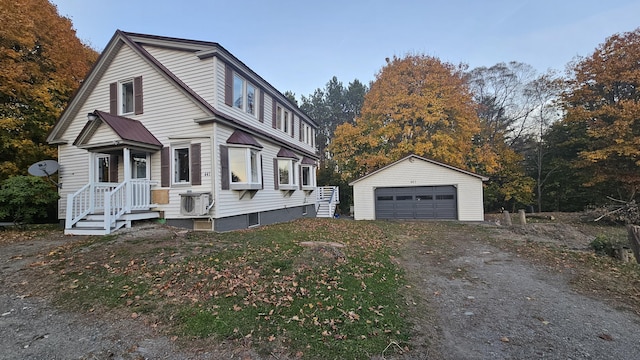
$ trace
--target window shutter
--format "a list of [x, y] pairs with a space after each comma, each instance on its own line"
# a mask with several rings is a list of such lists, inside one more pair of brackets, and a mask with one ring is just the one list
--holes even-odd
[[230, 190], [229, 168], [229, 164], [228, 147], [220, 144], [220, 158], [221, 172], [220, 176], [221, 180], [221, 190]]
[[119, 176], [118, 171], [118, 155], [114, 154], [112, 154], [111, 156], [110, 154], [109, 165], [109, 182], [117, 182], [119, 181], [118, 176]]
[[264, 177], [263, 162], [263, 158], [261, 153], [260, 156], [260, 160], [261, 184], [261, 189], [264, 189]]
[[142, 80], [142, 76], [139, 76], [134, 78], [134, 110], [136, 115], [138, 114], [142, 114], [143, 112], [143, 95]]
[[304, 131], [302, 117], [299, 117], [299, 141], [304, 141]]
[[170, 173], [170, 147], [163, 147], [161, 151], [161, 187], [169, 187], [170, 185], [171, 174]]
[[278, 163], [278, 159], [276, 158], [273, 159], [274, 163], [274, 189], [277, 190], [279, 189], [279, 178]]
[[272, 98], [272, 127], [275, 129], [277, 127], [276, 116], [277, 112], [276, 107], [277, 109], [277, 104], [275, 98]]
[[302, 189], [303, 186], [302, 181], [302, 166], [300, 165], [298, 165], [299, 182], [299, 189]]
[[115, 115], [117, 115], [118, 111], [117, 107], [118, 103], [117, 88], [117, 83], [111, 83], [109, 86], [110, 96], [109, 94], [110, 108], [110, 114]]
[[291, 120], [290, 124], [291, 130], [291, 137], [294, 138], [295, 130], [295, 116], [292, 110], [291, 115]]
[[225, 64], [225, 104], [229, 106], [233, 106], [233, 71], [231, 67], [227, 64]]
[[202, 185], [201, 174], [201, 143], [196, 143], [191, 145], [190, 163], [191, 169], [191, 185]]
[[264, 122], [264, 91], [260, 90], [260, 94], [259, 113], [259, 120], [260, 122]]

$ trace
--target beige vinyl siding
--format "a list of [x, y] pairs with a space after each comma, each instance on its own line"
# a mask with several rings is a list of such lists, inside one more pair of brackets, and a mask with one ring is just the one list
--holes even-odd
[[407, 187], [452, 185], [457, 188], [457, 198], [458, 220], [465, 221], [484, 221], [483, 202], [483, 191], [481, 179], [461, 172], [415, 158], [410, 158], [400, 162], [368, 177], [364, 178], [353, 183], [354, 201], [355, 206], [354, 215], [355, 220], [375, 220], [375, 189], [383, 187]]
[[[164, 210], [166, 218], [179, 216], [179, 193], [187, 190], [198, 191], [212, 191], [212, 178], [204, 176], [205, 172], [211, 173], [211, 149], [210, 145], [211, 125], [197, 125], [193, 119], [204, 117], [206, 113], [192, 102], [177, 88], [170, 83], [127, 46], [123, 46], [105, 72], [69, 127], [62, 136], [69, 144], [59, 146], [59, 156], [62, 174], [63, 188], [60, 193], [61, 197], [59, 211], [60, 218], [65, 217], [67, 195], [76, 191], [89, 181], [88, 169], [89, 153], [71, 145], [87, 121], [86, 113], [96, 110], [109, 111], [109, 84], [120, 80], [142, 75], [143, 79], [143, 88], [144, 114], [127, 116], [140, 121], [166, 146], [177, 139], [197, 138], [191, 142], [202, 143], [201, 160], [202, 185], [191, 187], [171, 187], [170, 192], [170, 204], [159, 206], [158, 210]], [[160, 152], [154, 152], [151, 157], [151, 179], [160, 183]]]
[[[258, 191], [252, 199], [249, 195], [239, 200], [240, 191], [228, 190], [221, 190], [220, 175], [218, 178], [216, 186], [218, 194], [215, 206], [215, 214], [216, 218], [221, 218], [235, 215], [279, 209], [286, 209], [296, 207], [307, 204], [315, 204], [315, 192], [308, 195], [303, 191], [298, 189], [289, 197], [284, 196], [284, 191], [274, 189], [274, 177], [273, 160], [280, 149], [280, 146], [256, 137], [256, 140], [265, 147], [261, 150], [262, 159], [263, 179], [264, 189]], [[217, 136], [216, 146], [223, 145], [227, 145], [226, 141], [233, 132], [233, 129], [223, 126], [218, 126], [216, 130]], [[219, 151], [216, 151], [217, 156], [216, 160], [217, 174], [221, 173], [220, 164]], [[301, 154], [297, 154], [299, 158], [302, 158]]]
[[89, 141], [92, 143], [103, 143], [121, 139], [119, 137], [113, 130], [110, 126], [102, 122], [98, 127], [98, 128]]
[[147, 45], [143, 47], [163, 65], [174, 74], [201, 97], [210, 104], [214, 104], [215, 87], [212, 85], [215, 79], [214, 72], [213, 57], [202, 59], [198, 58], [193, 52], [162, 48]]
[[[260, 122], [258, 116], [260, 109], [259, 93], [257, 94], [256, 109], [256, 115], [254, 116], [234, 107], [226, 105], [224, 101], [225, 87], [225, 64], [215, 57], [217, 63], [215, 67], [216, 77], [215, 88], [218, 93], [214, 106], [220, 111], [244, 122], [248, 125], [285, 142], [293, 144], [310, 152], [315, 154], [315, 148], [303, 142], [299, 141], [299, 116], [294, 114], [295, 120], [293, 124], [295, 132], [293, 137], [290, 135], [272, 127], [272, 108], [274, 100], [270, 94], [265, 92], [264, 101], [264, 122]], [[252, 81], [251, 79], [245, 78], [259, 88], [258, 92], [264, 90], [264, 85]], [[289, 108], [290, 111], [294, 109]]]

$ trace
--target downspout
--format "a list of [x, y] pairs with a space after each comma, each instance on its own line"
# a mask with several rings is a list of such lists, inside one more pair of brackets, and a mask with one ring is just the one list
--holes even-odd
[[[215, 212], [217, 215], [217, 203], [216, 201], [219, 195], [217, 183], [218, 182], [217, 169], [218, 157], [219, 153], [216, 147], [217, 131], [217, 122], [213, 122], [213, 135], [210, 139], [211, 143], [211, 150], [212, 154], [211, 159], [211, 173], [212, 179], [211, 183], [212, 189], [212, 203], [208, 209], [210, 211], [213, 206]], [[213, 216], [212, 218], [210, 214], [210, 219], [213, 220]]]

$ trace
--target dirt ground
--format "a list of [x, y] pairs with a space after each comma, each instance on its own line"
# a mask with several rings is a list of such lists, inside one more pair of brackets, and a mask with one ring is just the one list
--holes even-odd
[[[527, 228], [499, 226], [491, 219], [486, 223], [449, 226], [434, 222], [429, 238], [409, 236], [401, 240], [401, 255], [398, 261], [406, 270], [409, 284], [404, 295], [411, 310], [415, 333], [405, 359], [636, 359], [640, 353], [640, 318], [635, 314], [604, 300], [579, 294], [572, 290], [570, 282], [575, 274], [570, 270], [558, 272], [524, 258], [515, 252], [498, 248], [485, 238], [551, 242], [561, 246], [578, 250], [585, 249], [594, 236], [580, 227], [555, 224], [530, 224]], [[148, 324], [116, 314], [111, 317], [90, 313], [71, 313], [53, 306], [46, 297], [33, 296], [32, 283], [38, 283], [28, 277], [30, 264], [37, 263], [50, 250], [66, 242], [80, 240], [80, 237], [48, 236], [22, 240], [8, 239], [0, 231], [0, 355], [0, 359], [259, 359], [251, 349], [230, 347], [226, 344], [198, 344], [186, 350], [175, 338], [169, 338], [155, 331]], [[122, 239], [155, 232], [174, 231], [169, 228], [147, 226], [122, 235]], [[385, 359], [383, 354], [376, 359]]]

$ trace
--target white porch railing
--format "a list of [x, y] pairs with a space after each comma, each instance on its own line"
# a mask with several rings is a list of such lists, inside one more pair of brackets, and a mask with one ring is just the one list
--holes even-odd
[[[334, 217], [337, 204], [339, 204], [339, 187], [335, 186], [325, 186], [323, 187], [318, 187], [316, 190], [316, 212], [317, 216], [330, 217]], [[324, 212], [329, 212], [326, 214], [319, 214], [325, 210]]]
[[108, 234], [113, 226], [114, 226], [119, 217], [126, 213], [136, 210], [148, 210], [151, 205], [150, 199], [151, 187], [155, 182], [143, 179], [132, 179], [121, 183], [91, 183], [84, 186], [73, 194], [69, 194], [67, 201], [65, 228], [70, 229], [83, 218], [90, 214], [100, 213], [104, 213], [104, 228]]

